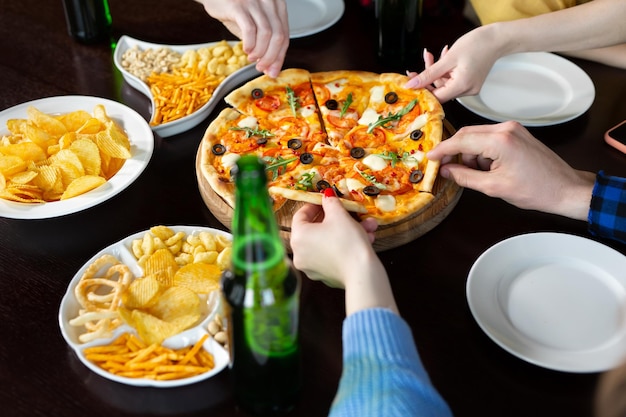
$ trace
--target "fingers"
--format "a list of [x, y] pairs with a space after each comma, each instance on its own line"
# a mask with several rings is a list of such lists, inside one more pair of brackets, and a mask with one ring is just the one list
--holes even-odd
[[276, 77], [281, 70], [288, 47], [289, 43], [289, 26], [286, 5], [284, 1], [266, 3], [265, 8], [257, 7], [253, 7], [249, 10], [251, 21], [245, 21], [248, 25], [243, 32], [244, 49], [248, 54], [248, 58], [252, 61], [256, 61], [256, 67], [260, 72], [264, 72], [271, 77]]
[[476, 155], [480, 155], [484, 153], [486, 147], [490, 142], [484, 139], [484, 135], [488, 135], [497, 130], [497, 125], [481, 125], [477, 126], [465, 126], [450, 138], [438, 144], [438, 145], [426, 154], [428, 158], [434, 160], [442, 160], [446, 157], [454, 156], [458, 154]]
[[405, 85], [406, 88], [423, 88], [434, 83], [448, 73], [450, 69], [438, 63], [435, 63], [433, 54], [431, 53], [425, 48], [423, 52], [423, 57], [425, 64], [425, 70], [410, 79]]
[[292, 227], [300, 227], [300, 225], [309, 223], [313, 223], [319, 220], [323, 214], [323, 210], [321, 206], [314, 204], [306, 204], [295, 212], [292, 218]]
[[444, 178], [451, 179], [457, 184], [462, 187], [472, 189], [483, 192], [487, 184], [489, 176], [488, 172], [477, 170], [458, 164], [449, 164], [441, 167], [440, 173]]

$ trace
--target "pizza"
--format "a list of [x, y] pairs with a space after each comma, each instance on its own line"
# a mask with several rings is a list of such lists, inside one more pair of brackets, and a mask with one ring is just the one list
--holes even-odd
[[424, 155], [442, 140], [444, 111], [438, 101], [427, 89], [407, 89], [403, 87], [408, 78], [400, 74], [390, 73], [380, 74], [362, 71], [334, 71], [311, 73], [302, 69], [285, 69], [274, 79], [263, 75], [246, 83], [225, 96], [227, 106], [209, 125], [201, 143], [200, 162], [202, 174], [210, 186], [230, 207], [234, 207], [234, 168], [239, 157], [252, 152], [264, 160], [268, 177], [268, 189], [273, 200], [275, 212], [294, 201], [321, 204], [323, 190], [331, 186], [346, 208], [360, 217], [375, 217], [379, 224], [394, 224], [418, 212], [434, 199], [433, 188], [439, 167], [438, 161], [429, 161]]

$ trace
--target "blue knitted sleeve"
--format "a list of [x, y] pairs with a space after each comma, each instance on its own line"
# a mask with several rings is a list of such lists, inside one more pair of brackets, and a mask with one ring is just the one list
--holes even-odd
[[410, 416], [447, 417], [452, 415], [448, 406], [432, 385], [419, 357], [410, 329], [404, 320], [389, 310], [380, 308], [361, 310], [345, 318], [343, 329], [343, 371], [338, 390], [330, 412], [330, 417], [405, 417]]

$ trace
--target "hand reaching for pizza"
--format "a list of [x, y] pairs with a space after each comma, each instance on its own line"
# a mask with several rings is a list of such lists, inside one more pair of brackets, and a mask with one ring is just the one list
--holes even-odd
[[[441, 160], [440, 175], [446, 178], [451, 178], [461, 186], [476, 190], [493, 197], [498, 197], [520, 208], [537, 210], [581, 220], [587, 219], [595, 177], [593, 173], [574, 169], [550, 149], [530, 134], [530, 132], [517, 122], [506, 122], [501, 124], [464, 127], [448, 140], [442, 142], [426, 155], [430, 159]], [[463, 165], [451, 162], [457, 154], [461, 155]]]
[[294, 214], [291, 229], [291, 243], [294, 266], [303, 272], [311, 279], [324, 281], [327, 285], [346, 289], [346, 315], [366, 308], [379, 307], [388, 308], [397, 313], [397, 309], [389, 283], [387, 273], [371, 245], [377, 225], [373, 218], [368, 218], [359, 223], [353, 219], [334, 195], [332, 189], [327, 189], [322, 200], [322, 205], [306, 204]]
[[289, 42], [289, 28], [286, 4], [284, 0], [195, 0], [201, 3], [210, 16], [221, 21], [227, 29], [243, 41], [243, 49], [248, 55], [249, 60], [256, 63], [257, 69], [273, 78], [277, 76], [282, 67]]
[[[457, 40], [449, 50], [447, 46], [443, 49], [439, 60], [435, 62], [433, 54], [424, 49], [425, 70], [420, 73], [409, 73], [410, 80], [406, 84], [406, 88], [429, 88], [434, 95], [443, 103], [461, 96], [474, 95], [478, 94], [492, 66], [499, 57], [499, 51], [495, 46], [491, 46], [495, 39], [489, 37], [481, 30], [475, 30], [466, 34]], [[471, 48], [472, 53], [467, 53], [467, 48]], [[482, 45], [477, 49], [475, 45]]]

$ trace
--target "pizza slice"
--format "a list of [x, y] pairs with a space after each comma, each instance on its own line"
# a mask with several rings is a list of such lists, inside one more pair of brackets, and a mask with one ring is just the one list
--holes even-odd
[[359, 121], [358, 125], [345, 135], [344, 145], [348, 146], [353, 154], [356, 148], [364, 148], [364, 153], [371, 166], [399, 165], [415, 171], [414, 178], [422, 178], [419, 182], [419, 191], [431, 192], [438, 172], [439, 165], [438, 161], [430, 161], [425, 157], [426, 153], [437, 145], [442, 140], [444, 113], [441, 104], [427, 89], [407, 89], [403, 87], [409, 77], [398, 74], [387, 73], [380, 75], [379, 83], [371, 88], [367, 107]]
[[[268, 119], [245, 115], [232, 108], [225, 108], [208, 127], [202, 140], [201, 165], [202, 173], [213, 190], [233, 208], [235, 188], [233, 176], [237, 160], [244, 154], [255, 154], [262, 158], [266, 154], [271, 155], [274, 160], [279, 160], [284, 151], [275, 134], [276, 127], [270, 123]], [[274, 210], [279, 209], [286, 199], [276, 199], [274, 203]], [[292, 156], [287, 156], [288, 161]]]
[[288, 126], [295, 125], [306, 126], [305, 130], [300, 130], [300, 139], [326, 142], [326, 135], [321, 124], [310, 79], [310, 73], [302, 69], [285, 69], [275, 78], [271, 78], [266, 75], [261, 76], [248, 82], [225, 97], [225, 101], [243, 114], [261, 119], [266, 119], [275, 124]]
[[341, 147], [344, 135], [357, 125], [368, 104], [370, 88], [378, 83], [380, 74], [361, 71], [328, 71], [311, 74], [311, 81], [320, 113], [329, 143], [336, 147]]

